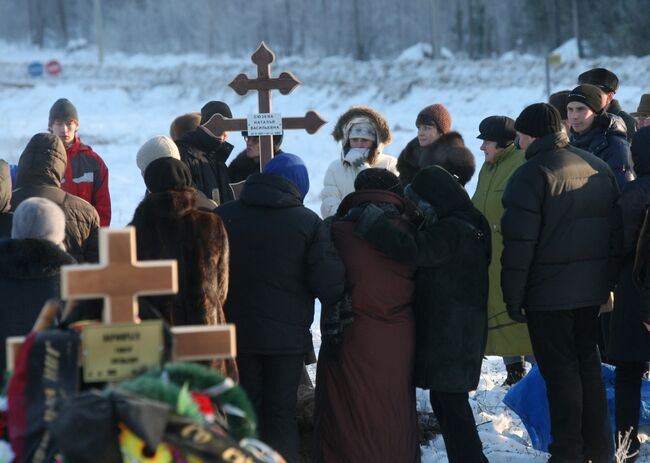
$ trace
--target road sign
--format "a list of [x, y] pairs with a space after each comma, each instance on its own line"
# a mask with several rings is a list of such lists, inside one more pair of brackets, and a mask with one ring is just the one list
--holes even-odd
[[51, 76], [55, 76], [61, 73], [62, 71], [62, 67], [60, 63], [56, 60], [49, 60], [45, 65], [45, 70], [47, 74]]
[[39, 62], [33, 62], [28, 65], [27, 70], [30, 77], [41, 77], [43, 74], [43, 64]]

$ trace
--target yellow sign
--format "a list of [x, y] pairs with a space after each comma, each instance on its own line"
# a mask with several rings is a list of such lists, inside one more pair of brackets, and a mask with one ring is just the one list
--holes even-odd
[[164, 347], [163, 338], [163, 324], [160, 320], [142, 321], [140, 324], [124, 323], [89, 325], [82, 330], [84, 382], [109, 382], [122, 380], [132, 376], [144, 368], [160, 366]]
[[556, 53], [549, 53], [548, 56], [548, 60], [549, 64], [554, 65], [558, 65], [562, 63], [562, 57], [560, 54]]

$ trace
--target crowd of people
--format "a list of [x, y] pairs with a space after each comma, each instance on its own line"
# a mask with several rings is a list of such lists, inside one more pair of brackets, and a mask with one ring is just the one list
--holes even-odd
[[[425, 106], [415, 117], [417, 133], [396, 158], [383, 152], [392, 137], [387, 118], [369, 106], [354, 106], [339, 117], [331, 134], [342, 148], [323, 176], [320, 216], [303, 205], [310, 186], [309, 172], [301, 157], [281, 150], [282, 136], [274, 137], [274, 159], [260, 167], [259, 138], [242, 132], [247, 147], [226, 165], [233, 148], [226, 133], [216, 136], [206, 125], [213, 116], [233, 117], [228, 104], [211, 100], [198, 112], [181, 115], [171, 123], [169, 136], [155, 136], [140, 147], [135, 160], [147, 189], [133, 216], [139, 260], [177, 259], [179, 267], [179, 293], [173, 296], [147, 296], [140, 300], [141, 318], [162, 318], [171, 325], [234, 323], [237, 329], [237, 360], [214, 362], [212, 366], [242, 384], [257, 413], [259, 436], [291, 462], [299, 461], [300, 442], [294, 414], [298, 387], [315, 356], [311, 333], [315, 298], [320, 299], [322, 343], [317, 364], [313, 457], [317, 462], [415, 462], [420, 460], [414, 388], [427, 389], [451, 463], [487, 462], [467, 394], [477, 388], [484, 355], [502, 356], [507, 372], [504, 386], [512, 386], [526, 375], [526, 363], [537, 364], [546, 383], [551, 425], [550, 462], [612, 462], [615, 436], [630, 434], [626, 461], [633, 461], [639, 448], [638, 431], [641, 381], [650, 359], [650, 297], [638, 280], [646, 271], [638, 243], [650, 201], [650, 94], [642, 94], [637, 111], [627, 115], [614, 98], [619, 82], [614, 72], [598, 67], [579, 75], [576, 87], [524, 108], [519, 115], [490, 114], [476, 128], [485, 157], [473, 197], [464, 188], [476, 171], [475, 157], [453, 126], [451, 113], [440, 103]], [[108, 168], [100, 156], [80, 141], [77, 108], [67, 99], [58, 99], [49, 111], [48, 132], [34, 134], [21, 154], [14, 179], [7, 163], [0, 161], [0, 287], [13, 303], [0, 313], [2, 337], [27, 334], [47, 298], [57, 296], [61, 265], [98, 261], [98, 228], [111, 226]], [[616, 430], [610, 430], [600, 360], [616, 365]], [[91, 319], [99, 314], [81, 310], [74, 316]], [[239, 197], [230, 184], [244, 182]], [[4, 341], [0, 357], [4, 368]]]

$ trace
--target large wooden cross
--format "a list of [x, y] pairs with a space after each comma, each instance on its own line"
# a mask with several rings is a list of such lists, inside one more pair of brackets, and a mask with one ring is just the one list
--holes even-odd
[[[140, 324], [137, 297], [143, 295], [153, 295], [174, 294], [178, 292], [177, 262], [173, 260], [137, 261], [135, 231], [133, 227], [121, 229], [100, 228], [100, 264], [88, 264], [63, 266], [61, 270], [61, 295], [63, 299], [91, 299], [104, 298], [103, 324], [127, 323]], [[205, 360], [219, 358], [234, 358], [236, 354], [235, 329], [234, 325], [198, 325], [196, 326], [176, 326], [171, 328], [174, 339], [174, 346], [172, 355], [174, 360]], [[7, 369], [12, 370], [16, 355], [22, 344], [23, 338], [13, 337], [7, 339]]]
[[[259, 113], [272, 113], [272, 90], [279, 90], [281, 94], [286, 95], [292, 92], [301, 82], [290, 72], [283, 72], [276, 78], [271, 78], [271, 64], [275, 59], [275, 54], [263, 41], [251, 57], [253, 63], [257, 66], [257, 78], [251, 79], [242, 73], [235, 77], [229, 84], [238, 94], [243, 96], [251, 90], [258, 90], [258, 107]], [[315, 111], [310, 110], [302, 117], [292, 117], [282, 118], [283, 129], [304, 129], [310, 134], [315, 133], [326, 121]], [[218, 136], [227, 131], [242, 131], [247, 130], [247, 119], [228, 119], [219, 114], [215, 114], [204, 126], [216, 136]], [[260, 136], [260, 171], [273, 158], [273, 136]]]

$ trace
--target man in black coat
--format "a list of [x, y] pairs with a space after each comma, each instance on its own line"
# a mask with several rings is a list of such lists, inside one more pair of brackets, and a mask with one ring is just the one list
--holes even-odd
[[233, 200], [234, 196], [229, 184], [230, 183], [226, 162], [233, 148], [231, 144], [225, 141], [227, 132], [217, 137], [204, 126], [216, 113], [228, 118], [232, 118], [232, 114], [227, 104], [220, 101], [209, 101], [201, 110], [201, 118], [199, 127], [185, 134], [181, 139], [176, 142], [182, 160], [190, 169], [195, 187], [209, 198], [220, 204]]
[[[260, 136], [249, 136], [247, 131], [242, 131], [242, 135], [246, 143], [246, 149], [238, 154], [228, 167], [228, 173], [231, 183], [236, 183], [244, 181], [251, 175], [260, 172]], [[274, 156], [282, 153], [281, 146], [283, 135], [273, 136], [273, 144]]]
[[218, 208], [217, 212], [223, 219], [230, 241], [230, 280], [225, 312], [227, 322], [236, 324], [240, 383], [250, 396], [258, 416], [261, 438], [275, 448], [290, 462], [298, 462], [299, 439], [294, 415], [298, 385], [303, 368], [304, 355], [313, 349], [310, 328], [314, 315], [314, 298], [319, 298], [323, 306], [335, 304], [342, 296], [344, 287], [344, 266], [331, 240], [327, 229], [318, 215], [303, 206], [303, 200], [309, 188], [307, 169], [299, 157], [285, 152], [269, 162], [262, 173], [253, 175], [247, 179], [240, 198]]
[[613, 173], [605, 162], [593, 155], [570, 146], [557, 110], [548, 104], [538, 103], [524, 109], [515, 122], [521, 148], [526, 150], [526, 161], [512, 176], [503, 196], [504, 214], [501, 221], [504, 246], [502, 258], [502, 287], [507, 310], [513, 321], [527, 322], [535, 356], [546, 385], [550, 411], [552, 443], [549, 448], [553, 462], [608, 462], [612, 460], [613, 450], [599, 356], [597, 351], [599, 306], [606, 301], [617, 279], [622, 241], [620, 209], [617, 204], [619, 193]]
[[14, 211], [22, 201], [31, 197], [41, 197], [51, 200], [63, 210], [66, 217], [66, 229], [65, 248], [79, 263], [90, 262], [97, 262], [99, 258], [98, 243], [99, 216], [94, 207], [83, 199], [63, 191], [60, 187], [62, 179], [66, 170], [67, 157], [64, 145], [56, 135], [45, 133], [39, 133], [32, 137], [25, 148], [19, 160], [16, 184], [11, 200], [11, 206]]

